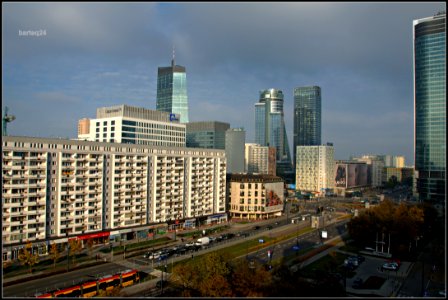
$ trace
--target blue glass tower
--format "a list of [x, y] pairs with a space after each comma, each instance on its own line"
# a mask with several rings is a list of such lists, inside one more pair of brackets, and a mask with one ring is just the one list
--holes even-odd
[[281, 90], [269, 89], [260, 92], [259, 102], [255, 104], [255, 142], [263, 146], [276, 147], [277, 173], [278, 175], [284, 177], [293, 172], [292, 171], [291, 159], [288, 141], [285, 128], [283, 108], [283, 94]]
[[445, 202], [446, 168], [446, 72], [446, 31], [445, 27], [446, 21], [446, 16], [444, 12], [431, 17], [414, 20], [413, 25], [414, 51], [414, 89], [415, 121], [414, 142], [415, 170], [417, 171], [416, 190], [421, 201]]
[[317, 146], [321, 145], [321, 88], [317, 86], [309, 86], [307, 87], [299, 87], [294, 89], [294, 147], [293, 151], [294, 155], [294, 166], [296, 161], [296, 146]]
[[158, 67], [157, 88], [157, 97], [156, 110], [179, 114], [180, 114], [180, 123], [189, 123], [188, 108], [187, 86], [186, 79], [186, 68], [175, 64], [173, 55], [172, 63], [170, 67]]

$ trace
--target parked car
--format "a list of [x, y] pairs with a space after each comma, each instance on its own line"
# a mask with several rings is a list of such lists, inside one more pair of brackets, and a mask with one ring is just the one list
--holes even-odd
[[253, 230], [257, 230], [260, 229], [260, 226], [256, 225], [258, 226], [254, 226], [253, 229]]
[[382, 270], [394, 270], [394, 271], [398, 270], [399, 266], [397, 263], [391, 262], [393, 263], [386, 263], [382, 265]]
[[274, 227], [272, 225], [268, 225], [266, 228], [269, 230], [270, 230]]
[[151, 252], [149, 251], [147, 252], [143, 255], [143, 258], [149, 258], [149, 257], [151, 254]]

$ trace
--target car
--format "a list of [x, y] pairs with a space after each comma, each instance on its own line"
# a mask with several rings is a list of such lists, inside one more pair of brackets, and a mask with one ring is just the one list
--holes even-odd
[[399, 267], [398, 264], [391, 262], [393, 263], [387, 263], [383, 264], [381, 268], [383, 269], [381, 270], [394, 270], [394, 271], [398, 270]]
[[147, 251], [149, 252], [146, 252], [143, 256], [143, 258], [149, 258], [149, 257], [151, 254], [151, 252]]
[[357, 257], [359, 263], [361, 263], [365, 261], [365, 257], [360, 255], [355, 256]]
[[160, 253], [158, 252], [156, 253], [151, 253], [148, 257], [148, 259], [153, 260], [158, 259], [160, 257]]
[[236, 236], [235, 235], [234, 233], [225, 233], [227, 234], [223, 234], [225, 235], [227, 239], [230, 239]]
[[278, 221], [273, 224], [276, 226], [278, 226], [280, 223]]
[[215, 242], [216, 241], [216, 237], [209, 237], [209, 241], [211, 242]]
[[363, 283], [363, 280], [360, 278], [358, 278], [354, 280], [352, 286], [352, 288], [358, 289], [362, 287]]
[[168, 281], [164, 280], [159, 280], [158, 282], [157, 280], [156, 287], [158, 288], [162, 288], [163, 285], [165, 287], [168, 283]]
[[195, 242], [193, 241], [190, 242], [184, 245], [187, 247], [194, 247], [195, 246]]
[[184, 254], [186, 254], [184, 253], [188, 250], [187, 249], [186, 247], [182, 245], [182, 246], [177, 247], [176, 251], [175, 253], [179, 255]]
[[260, 226], [256, 225], [258, 226], [254, 226], [253, 229], [253, 230], [257, 230], [260, 229]]
[[271, 225], [269, 225], [266, 227], [268, 231], [269, 230], [270, 230], [274, 227]]

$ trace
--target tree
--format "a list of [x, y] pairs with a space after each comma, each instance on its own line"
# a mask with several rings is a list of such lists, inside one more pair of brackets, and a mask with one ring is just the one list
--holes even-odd
[[76, 254], [80, 253], [82, 249], [82, 245], [80, 240], [76, 239], [71, 239], [73, 240], [69, 240], [70, 254], [71, 257], [72, 255], [72, 261], [74, 265], [75, 263]]
[[50, 258], [53, 260], [54, 264], [54, 268], [55, 268], [56, 262], [60, 256], [60, 253], [56, 244], [54, 242], [51, 246], [49, 253], [50, 254]]
[[27, 241], [25, 247], [20, 250], [18, 258], [20, 262], [24, 265], [28, 265], [29, 267], [29, 271], [31, 274], [32, 270], [32, 266], [35, 265], [38, 261], [38, 254], [33, 254], [31, 241]]
[[231, 281], [234, 292], [237, 297], [265, 297], [269, 296], [269, 289], [272, 282], [271, 274], [259, 265], [250, 267], [246, 261], [238, 261], [233, 265], [232, 276]]
[[87, 247], [89, 255], [90, 256], [92, 256], [93, 244], [93, 239], [88, 239], [87, 242]]

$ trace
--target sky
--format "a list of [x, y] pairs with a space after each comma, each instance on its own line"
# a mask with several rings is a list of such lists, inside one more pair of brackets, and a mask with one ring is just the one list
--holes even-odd
[[[170, 65], [174, 46], [176, 63], [186, 67], [190, 121], [220, 121], [230, 123], [231, 127], [245, 127], [247, 142], [254, 142], [254, 106], [261, 90], [276, 88], [284, 92], [284, 115], [291, 154], [293, 137], [293, 90], [297, 87], [315, 85], [322, 87], [322, 143], [333, 142], [336, 159], [348, 159], [351, 155], [374, 154], [405, 155], [407, 165], [413, 165], [413, 50], [412, 20], [431, 16], [447, 8], [445, 2], [377, 2], [316, 2], [302, 3], [296, 2], [172, 3], [168, 2], [98, 3], [8, 3], [2, 2], [2, 116], [6, 105], [16, 120], [8, 124], [8, 135], [77, 138], [77, 120], [96, 117], [96, 108], [122, 104], [155, 109], [157, 68]], [[26, 36], [20, 33], [27, 30], [40, 31], [41, 36]]]

